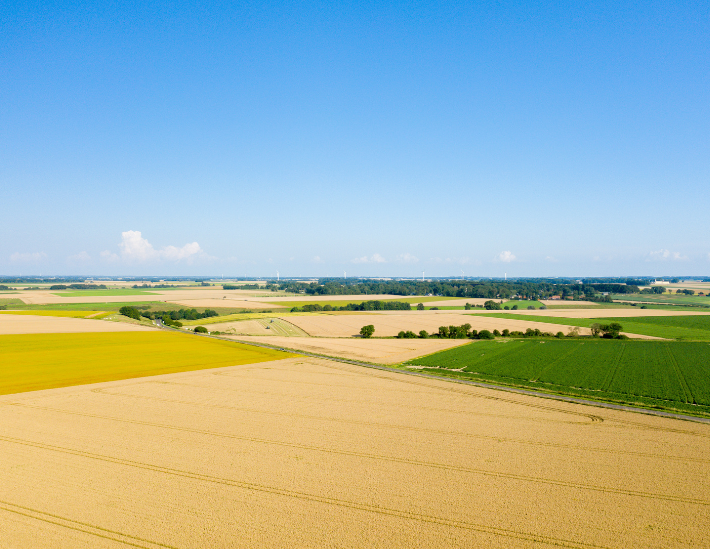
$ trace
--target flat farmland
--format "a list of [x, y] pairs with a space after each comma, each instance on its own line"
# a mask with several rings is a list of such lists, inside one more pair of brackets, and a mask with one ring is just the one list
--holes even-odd
[[292, 356], [285, 353], [192, 335], [171, 333], [153, 330], [143, 332], [113, 333], [0, 335], [0, 394], [5, 394], [90, 383], [101, 381], [140, 377], [182, 371], [272, 360]]
[[[271, 298], [269, 297], [263, 298], [267, 301], [277, 301], [287, 305], [294, 302], [310, 303], [339, 302], [343, 304], [350, 302], [355, 303], [360, 303], [364, 301], [380, 300], [383, 301], [406, 300], [408, 296], [401, 296], [390, 294], [381, 294], [329, 295], [307, 295], [303, 294], [286, 296], [276, 294]], [[410, 297], [408, 299], [421, 299], [416, 296], [414, 298]]]
[[190, 308], [220, 308], [243, 309], [254, 309], [259, 310], [263, 309], [276, 310], [286, 310], [283, 306], [273, 303], [232, 298], [201, 298], [197, 299], [172, 299], [167, 302], [172, 303], [180, 306]]
[[59, 334], [99, 332], [154, 331], [152, 328], [124, 323], [110, 322], [92, 319], [38, 315], [0, 314], [0, 334]]
[[[52, 291], [44, 289], [38, 290], [16, 292], [12, 297], [18, 299], [27, 304], [41, 305], [54, 304], [88, 303], [96, 302], [98, 297], [105, 302], [119, 302], [123, 301], [136, 302], [162, 301], [178, 303], [187, 301], [194, 302], [207, 301], [211, 305], [196, 305], [194, 306], [214, 307], [219, 305], [214, 304], [217, 300], [229, 302], [247, 303], [251, 301], [260, 302], [258, 296], [266, 295], [263, 290], [244, 291], [240, 290], [225, 290], [221, 288], [196, 286], [192, 288], [163, 289], [159, 288], [120, 288], [100, 290]], [[245, 305], [238, 305], [246, 308], [261, 308], [261, 304], [257, 306]], [[269, 299], [278, 298], [279, 294], [272, 295], [269, 291]], [[228, 303], [220, 306], [233, 306]], [[285, 298], [281, 293], [280, 298]]]
[[710, 347], [709, 343], [603, 340], [514, 340], [478, 341], [466, 346], [411, 360], [409, 364], [424, 367], [424, 371], [465, 379], [482, 380], [607, 401], [676, 411], [710, 417]]
[[690, 296], [683, 294], [665, 294], [661, 295], [647, 294], [615, 294], [611, 297], [616, 301], [627, 302], [663, 304], [684, 305], [702, 305], [706, 307], [710, 307], [710, 297], [706, 296]]
[[[625, 333], [630, 333], [662, 338], [686, 340], [697, 340], [706, 341], [710, 340], [710, 315], [663, 316], [621, 317], [609, 317], [585, 319], [535, 316], [538, 320], [552, 324], [589, 327], [595, 323], [601, 323], [617, 322], [621, 324]], [[531, 318], [523, 315], [493, 313], [485, 316], [500, 318], [526, 319]]]
[[25, 315], [38, 316], [52, 316], [59, 317], [82, 318], [100, 318], [111, 313], [105, 311], [93, 310], [46, 310], [35, 309], [31, 310], [22, 310], [0, 311], [0, 314]]
[[[637, 307], [621, 308], [605, 308], [596, 309], [566, 309], [562, 308], [558, 309], [536, 310], [497, 311], [502, 314], [513, 314], [531, 316], [544, 316], [566, 318], [605, 318], [609, 317], [624, 318], [654, 316], [680, 316], [709, 315], [710, 311], [706, 311], [702, 309], [696, 310], [673, 310], [651, 309], [641, 309]], [[493, 311], [476, 311], [480, 314], [489, 314]], [[468, 311], [469, 314], [475, 311]]]
[[[277, 318], [258, 318], [247, 320], [204, 324], [211, 331], [218, 331], [225, 334], [229, 334], [279, 336], [302, 336], [306, 337], [309, 335], [297, 326], [285, 320]], [[193, 325], [199, 324], [193, 321]]]
[[114, 548], [130, 546], [149, 548], [246, 547], [361, 547], [626, 548], [707, 547], [707, 525], [710, 520], [710, 426], [553, 401], [314, 359], [290, 359], [0, 397], [0, 528], [4, 547], [80, 547]]
[[290, 337], [243, 336], [236, 338], [240, 341], [262, 343], [307, 352], [381, 364], [394, 364], [417, 357], [466, 344], [469, 340], [456, 339], [364, 339]]
[[[362, 313], [346, 315], [338, 314], [321, 314], [283, 317], [291, 323], [297, 326], [312, 336], [321, 337], [351, 337], [357, 335], [363, 325], [375, 325], [375, 337], [393, 337], [403, 330], [410, 330], [417, 333], [423, 329], [430, 333], [438, 331], [439, 326], [460, 325], [468, 323], [476, 330], [487, 329], [491, 331], [507, 329], [524, 331], [529, 328], [555, 333], [560, 330], [560, 326], [529, 320], [518, 320], [491, 318], [475, 315], [449, 314], [445, 313], [429, 314], [422, 312], [397, 312], [393, 311], [386, 314], [371, 313]], [[587, 328], [581, 328], [580, 333], [586, 335], [591, 334]]]

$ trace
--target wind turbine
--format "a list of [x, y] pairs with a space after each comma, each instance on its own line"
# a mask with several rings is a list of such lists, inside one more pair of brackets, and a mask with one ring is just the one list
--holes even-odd
[[422, 282], [424, 282], [424, 277], [425, 271], [422, 271]]
[[463, 281], [465, 277], [464, 275], [464, 271], [463, 270], [461, 271], [462, 275], [462, 281]]
[[344, 279], [346, 279], [347, 278], [346, 273], [346, 271], [344, 271]]
[[279, 280], [279, 272], [277, 269], [277, 283]]

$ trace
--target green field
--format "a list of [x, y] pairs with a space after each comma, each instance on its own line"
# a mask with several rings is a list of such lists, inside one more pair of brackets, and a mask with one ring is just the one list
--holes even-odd
[[647, 302], [657, 304], [692, 305], [706, 307], [710, 307], [710, 297], [702, 296], [688, 296], [684, 294], [665, 294], [661, 295], [649, 294], [613, 294], [611, 299], [632, 302]]
[[288, 353], [192, 335], [158, 331], [148, 332], [0, 335], [0, 394], [6, 394], [194, 370], [262, 362], [296, 356]]
[[624, 332], [663, 338], [693, 341], [710, 341], [710, 315], [684, 316], [638, 317], [613, 317], [589, 319], [583, 318], [566, 318], [524, 315], [505, 313], [488, 313], [476, 316], [489, 316], [499, 318], [505, 318], [529, 321], [536, 321], [559, 325], [589, 327], [595, 323], [604, 323], [617, 322], [622, 325]]
[[424, 366], [424, 372], [451, 377], [489, 382], [605, 401], [680, 412], [710, 417], [710, 344], [694, 342], [623, 341], [617, 340], [513, 340], [482, 341], [408, 361], [405, 365]]

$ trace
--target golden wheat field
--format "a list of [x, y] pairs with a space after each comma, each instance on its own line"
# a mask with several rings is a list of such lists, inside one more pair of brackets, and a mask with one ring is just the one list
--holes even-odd
[[[460, 325], [468, 323], [476, 330], [487, 329], [491, 331], [495, 329], [504, 329], [524, 331], [529, 328], [556, 333], [562, 329], [566, 334], [569, 327], [533, 321], [495, 318], [471, 315], [421, 312], [417, 311], [408, 312], [390, 311], [384, 313], [330, 314], [286, 317], [289, 322], [299, 327], [311, 336], [322, 337], [350, 337], [358, 334], [363, 325], [375, 325], [375, 337], [393, 337], [403, 330], [417, 333], [422, 330], [432, 333], [438, 331], [439, 326]], [[589, 328], [580, 328], [580, 334], [589, 334]]]
[[3, 547], [92, 548], [374, 547], [623, 548], [708, 547], [707, 526], [710, 520], [710, 426], [572, 404], [316, 359], [294, 358], [285, 360], [60, 389], [0, 397], [0, 543]]
[[150, 331], [152, 328], [121, 322], [108, 322], [100, 320], [78, 318], [17, 314], [0, 314], [0, 334], [62, 333], [103, 332], [136, 331]]
[[459, 339], [383, 339], [288, 337], [278, 336], [274, 337], [254, 336], [235, 336], [236, 341], [255, 342], [313, 353], [382, 364], [394, 364], [422, 356], [469, 343], [471, 340]]

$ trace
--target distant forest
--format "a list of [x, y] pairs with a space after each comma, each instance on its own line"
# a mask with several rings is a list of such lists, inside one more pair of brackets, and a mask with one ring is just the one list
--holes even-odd
[[622, 279], [617, 282], [571, 282], [563, 283], [558, 281], [542, 280], [538, 281], [446, 280], [418, 281], [413, 280], [385, 281], [329, 279], [322, 279], [317, 282], [309, 283], [286, 281], [268, 285], [269, 290], [281, 290], [315, 296], [336, 295], [368, 295], [387, 294], [405, 296], [426, 295], [467, 298], [506, 299], [516, 296], [526, 299], [543, 299], [558, 295], [564, 298], [599, 300], [603, 300], [602, 293], [630, 294], [639, 292], [639, 285], [648, 282], [634, 279]]

